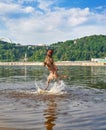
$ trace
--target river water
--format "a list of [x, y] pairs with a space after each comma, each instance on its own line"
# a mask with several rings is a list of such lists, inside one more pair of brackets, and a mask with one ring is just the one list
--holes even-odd
[[46, 84], [46, 79], [49, 73], [47, 69], [43, 67], [35, 66], [24, 66], [18, 67], [20, 66], [13, 67], [1, 66], [0, 69], [0, 130], [106, 130], [106, 66], [98, 67], [85, 67], [77, 66], [59, 67], [59, 73], [62, 74], [68, 75], [68, 78], [60, 81], [61, 82], [52, 81], [48, 89], [49, 93], [38, 93], [36, 87], [45, 88]]

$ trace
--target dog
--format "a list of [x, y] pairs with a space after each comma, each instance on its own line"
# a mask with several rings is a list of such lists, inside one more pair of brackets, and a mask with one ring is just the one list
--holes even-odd
[[67, 76], [63, 75], [59, 75], [58, 73], [58, 69], [54, 61], [52, 56], [54, 51], [51, 49], [49, 50], [47, 50], [47, 54], [45, 59], [44, 62], [44, 66], [46, 66], [50, 73], [48, 77], [47, 78], [47, 87], [45, 89], [46, 91], [48, 87], [51, 80], [55, 79], [58, 80], [59, 83], [59, 79], [62, 78], [67, 78]]

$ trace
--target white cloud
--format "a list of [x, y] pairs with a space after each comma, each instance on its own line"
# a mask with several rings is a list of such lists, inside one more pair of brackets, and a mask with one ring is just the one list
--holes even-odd
[[89, 8], [82, 9], [78, 8], [72, 8], [74, 9], [70, 9], [67, 11], [66, 12], [65, 16], [67, 16], [68, 24], [70, 26], [76, 26], [85, 22], [86, 22], [90, 14]]
[[30, 7], [26, 7], [25, 10], [26, 13], [33, 13], [34, 12], [34, 8], [33, 8], [29, 6]]
[[24, 7], [22, 5], [14, 3], [9, 4], [7, 3], [0, 2], [0, 14], [3, 15], [7, 15], [17, 13], [21, 15], [22, 12], [22, 14], [25, 13], [30, 13], [34, 12], [34, 8], [30, 6]]
[[43, 10], [44, 11], [50, 11], [50, 7], [53, 3], [53, 1], [48, 1], [42, 0], [38, 0], [39, 6], [39, 8]]
[[1, 3], [0, 1], [0, 14], [12, 13], [14, 10], [15, 12], [19, 10], [20, 6], [19, 8], [19, 5], [15, 4]]
[[[30, 0], [32, 1], [26, 0], [18, 0], [18, 3], [14, 2], [9, 4], [1, 0], [0, 3], [0, 22], [3, 25], [1, 30], [0, 31], [0, 35], [6, 37], [6, 36], [11, 38], [14, 42], [17, 42], [25, 44], [44, 43], [50, 43], [67, 40], [83, 36], [95, 34], [106, 34], [105, 24], [106, 22], [106, 17], [104, 12], [100, 14], [96, 12], [91, 12], [89, 8], [82, 9], [78, 8], [72, 8], [68, 9], [62, 8], [57, 7], [52, 7], [53, 2], [49, 1], [49, 3], [46, 2], [46, 0]], [[30, 5], [26, 6], [22, 4], [26, 2], [37, 2], [39, 3], [37, 9], [35, 6], [35, 8]], [[10, 14], [10, 16], [16, 14], [14, 13], [18, 14], [18, 17], [9, 17]], [[53, 10], [52, 12], [51, 6]]]

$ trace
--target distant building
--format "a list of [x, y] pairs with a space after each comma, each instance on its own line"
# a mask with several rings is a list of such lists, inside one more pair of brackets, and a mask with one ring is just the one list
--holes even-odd
[[75, 39], [74, 42], [75, 45], [77, 43]]
[[27, 54], [28, 53], [25, 53], [24, 62], [27, 62], [28, 61]]
[[104, 59], [100, 58], [91, 58], [91, 61], [94, 62], [99, 62], [106, 63], [106, 56]]
[[38, 44], [35, 46], [47, 46], [44, 44]]

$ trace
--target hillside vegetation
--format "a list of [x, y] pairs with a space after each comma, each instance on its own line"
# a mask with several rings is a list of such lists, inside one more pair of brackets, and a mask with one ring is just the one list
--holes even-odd
[[[53, 55], [55, 60], [58, 61], [76, 61], [89, 60], [92, 58], [102, 58], [106, 57], [106, 36], [104, 35], [92, 35], [94, 36], [89, 36], [78, 39], [72, 40], [68, 40], [64, 42], [60, 42], [51, 44], [49, 47], [53, 49], [54, 49], [54, 55]], [[4, 42], [5, 41], [0, 41], [0, 61], [23, 61], [26, 53], [29, 62], [30, 61], [43, 61], [46, 54], [46, 46], [27, 46], [29, 45], [23, 46], [19, 44]]]

